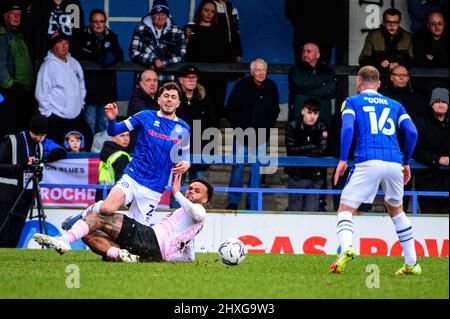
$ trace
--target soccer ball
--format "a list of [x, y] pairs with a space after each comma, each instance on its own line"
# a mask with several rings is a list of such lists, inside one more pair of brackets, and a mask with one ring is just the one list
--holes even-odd
[[223, 263], [232, 266], [240, 264], [245, 258], [247, 250], [243, 242], [238, 239], [234, 238], [228, 238], [220, 245], [218, 250], [218, 254]]

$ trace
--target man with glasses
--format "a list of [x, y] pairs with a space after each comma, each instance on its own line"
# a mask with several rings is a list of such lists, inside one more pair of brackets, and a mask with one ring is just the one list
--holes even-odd
[[[75, 38], [75, 44], [73, 48], [73, 54], [79, 60], [88, 60], [97, 63], [103, 68], [111, 65], [123, 60], [123, 51], [119, 44], [117, 35], [108, 28], [106, 26], [107, 17], [105, 12], [100, 9], [93, 9], [89, 15], [90, 25], [84, 29], [81, 35]], [[108, 102], [117, 100], [116, 71], [96, 70], [85, 70], [86, 98], [86, 103], [84, 111], [84, 117], [90, 128], [92, 134], [106, 130], [106, 120], [104, 107]]]
[[419, 67], [427, 67], [431, 68], [444, 67], [448, 67], [448, 54], [449, 50], [448, 41], [448, 34], [446, 26], [446, 23], [442, 14], [438, 12], [432, 12], [428, 18], [427, 25], [418, 31], [414, 38], [414, 47], [415, 65]]
[[[422, 116], [427, 113], [428, 108], [425, 99], [419, 94], [413, 91], [412, 86], [411, 88], [409, 73], [407, 68], [401, 65], [400, 65], [391, 70], [390, 80], [388, 86], [382, 92], [382, 94], [401, 103], [414, 123]], [[409, 191], [411, 190], [415, 174], [415, 170], [412, 170], [410, 181], [405, 185], [404, 190]], [[409, 206], [410, 196], [404, 196], [403, 200], [405, 212], [407, 211]], [[398, 132], [398, 137], [400, 145], [403, 145], [404, 141], [404, 135], [402, 132]]]
[[[425, 26], [416, 33], [413, 44], [415, 59], [415, 66], [419, 67], [434, 68], [448, 68], [448, 54], [449, 50], [448, 41], [448, 34], [444, 17], [440, 12], [434, 12], [429, 15], [427, 25]], [[422, 95], [427, 102], [430, 99], [432, 91], [437, 87], [449, 88], [448, 78], [435, 78], [417, 77], [413, 79], [413, 84], [416, 91]]]
[[[197, 67], [190, 65], [185, 65], [178, 70], [178, 79], [182, 93], [180, 101], [180, 105], [176, 112], [177, 116], [185, 121], [191, 128], [192, 132], [197, 132], [194, 129], [194, 121], [200, 121], [202, 129], [197, 131], [202, 133], [208, 128], [215, 126], [215, 115], [214, 108], [210, 101], [208, 93], [203, 85], [199, 84], [198, 82], [200, 71]], [[205, 178], [207, 165], [199, 164], [201, 165], [195, 165], [189, 170], [188, 179], [191, 181], [197, 178]], [[202, 148], [207, 145], [209, 141], [201, 140]], [[191, 134], [191, 145], [193, 145], [194, 134]]]
[[393, 69], [400, 64], [407, 67], [411, 65], [413, 58], [412, 38], [411, 34], [400, 27], [401, 19], [401, 12], [395, 8], [389, 8], [383, 12], [383, 24], [378, 28], [369, 32], [367, 36], [359, 58], [359, 62], [360, 66], [374, 65], [381, 73], [387, 74]]
[[401, 103], [405, 108], [408, 113], [414, 121], [422, 114], [427, 110], [426, 103], [425, 99], [420, 95], [414, 92], [411, 86], [409, 73], [407, 68], [401, 65], [397, 65], [391, 72], [390, 81], [386, 88], [383, 90], [383, 94]]

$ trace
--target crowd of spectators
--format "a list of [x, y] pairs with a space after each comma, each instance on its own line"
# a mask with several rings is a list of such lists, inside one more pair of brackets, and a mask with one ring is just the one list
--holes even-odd
[[[104, 141], [112, 141], [105, 132], [106, 124], [104, 105], [117, 100], [116, 73], [105, 68], [125, 59], [115, 32], [107, 27], [107, 15], [102, 9], [94, 9], [89, 14], [88, 25], [84, 26], [84, 13], [78, 0], [46, 0], [38, 4], [34, 1], [5, 0], [1, 3], [0, 46], [0, 93], [4, 99], [0, 108], [0, 135], [15, 134], [25, 129], [34, 113], [40, 113], [48, 119], [48, 137], [71, 152], [84, 151], [100, 152]], [[167, 66], [184, 62], [228, 63], [241, 61], [244, 52], [240, 34], [238, 9], [229, 0], [204, 0], [199, 3], [193, 20], [182, 28], [175, 23], [167, 0], [155, 0], [150, 11], [135, 28], [130, 38], [129, 59], [143, 67], [128, 103], [127, 117], [146, 109], [157, 110], [157, 88], [167, 81], [177, 81], [184, 92], [177, 115], [192, 126], [195, 120], [200, 121], [203, 130], [209, 127], [220, 127], [220, 119], [227, 118], [232, 128], [274, 128], [280, 109], [277, 83], [267, 78], [267, 63], [261, 59], [253, 59], [248, 77], [238, 79], [226, 100], [227, 87], [231, 79], [226, 73], [203, 72], [194, 66], [188, 64], [175, 75], [163, 72]], [[374, 65], [383, 74], [382, 93], [402, 103], [419, 128], [420, 137], [416, 156], [418, 160], [434, 168], [448, 165], [448, 136], [438, 136], [442, 139], [433, 151], [440, 158], [425, 156], [424, 148], [431, 146], [437, 134], [427, 135], [433, 126], [448, 133], [448, 89], [447, 78], [409, 78], [409, 67], [448, 68], [447, 0], [414, 1], [408, 0], [408, 9], [411, 20], [411, 33], [401, 27], [402, 12], [395, 8], [384, 10], [381, 27], [368, 32], [359, 59], [359, 66]], [[330, 64], [337, 45], [335, 14], [320, 17], [320, 27], [316, 27], [317, 12], [336, 12], [341, 9], [337, 1], [333, 1], [333, 10], [321, 10], [323, 1], [285, 1], [285, 15], [295, 28], [293, 42], [295, 61], [288, 74], [289, 93], [286, 144], [289, 155], [321, 156], [336, 155], [325, 146], [334, 144], [327, 141], [327, 137], [339, 131], [332, 118], [339, 115], [339, 107], [332, 108], [333, 100], [338, 98], [336, 74]], [[319, 169], [308, 169], [307, 179], [312, 188], [327, 188], [326, 171]], [[244, 166], [235, 165], [231, 171], [230, 186], [239, 187], [243, 184]], [[311, 210], [319, 210], [316, 197], [314, 204], [304, 204], [310, 200], [291, 196], [289, 208], [306, 207]], [[288, 170], [290, 187], [298, 186], [305, 170]], [[421, 171], [417, 173], [416, 189], [426, 189], [430, 187]], [[229, 193], [228, 208], [237, 208], [241, 198], [238, 193]], [[80, 60], [88, 60], [100, 66], [100, 70], [82, 70]], [[193, 166], [190, 178], [204, 176], [207, 166]], [[131, 132], [128, 152], [133, 153], [136, 138], [135, 133]], [[78, 9], [78, 21], [73, 21], [68, 9], [74, 6]], [[234, 151], [241, 149], [246, 153], [248, 147], [235, 142]], [[260, 139], [267, 143], [267, 137]]]

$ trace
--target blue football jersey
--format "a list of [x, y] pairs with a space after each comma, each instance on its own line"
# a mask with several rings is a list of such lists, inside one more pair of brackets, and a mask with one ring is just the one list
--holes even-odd
[[169, 182], [171, 171], [175, 164], [183, 160], [190, 162], [190, 129], [189, 125], [179, 118], [172, 120], [162, 117], [158, 112], [146, 110], [138, 113], [125, 120], [124, 122], [129, 130], [138, 130], [138, 136], [135, 148], [135, 155], [124, 172], [142, 185], [147, 187], [157, 192], [162, 193]]
[[347, 98], [342, 105], [342, 117], [349, 115], [354, 116], [354, 135], [356, 139], [356, 146], [354, 154], [356, 163], [372, 160], [379, 160], [393, 162], [403, 163], [403, 155], [397, 139], [397, 131], [402, 121], [410, 118], [405, 109], [401, 104], [396, 101], [382, 95], [373, 90], [367, 90], [359, 94]]

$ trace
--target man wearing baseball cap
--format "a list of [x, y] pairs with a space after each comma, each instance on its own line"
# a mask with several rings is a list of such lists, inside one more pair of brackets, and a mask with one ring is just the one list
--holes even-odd
[[[182, 93], [180, 101], [180, 105], [177, 110], [177, 116], [185, 121], [191, 128], [191, 132], [194, 132], [194, 120], [197, 126], [201, 122], [201, 130], [195, 130], [202, 133], [205, 130], [215, 126], [215, 117], [214, 108], [203, 85], [198, 82], [200, 71], [198, 68], [192, 65], [184, 65], [177, 71], [178, 79]], [[205, 178], [206, 172], [208, 165], [198, 164], [190, 168], [188, 175], [188, 180], [191, 181], [197, 178]], [[201, 149], [209, 142], [198, 138], [196, 142], [201, 141], [202, 146]], [[193, 145], [195, 137], [194, 134], [191, 134], [191, 145]], [[175, 203], [172, 199], [172, 204], [176, 204]]]
[[[449, 164], [449, 114], [448, 110], [449, 98], [449, 92], [447, 88], [435, 88], [431, 95], [429, 112], [418, 118], [416, 125], [418, 130], [418, 140], [413, 158], [419, 162], [430, 167], [430, 169], [423, 169], [417, 170], [416, 179], [416, 190], [427, 191], [449, 191], [449, 171], [438, 169], [444, 167], [448, 168]], [[419, 205], [422, 213], [448, 214], [449, 210], [449, 197], [419, 197]]]
[[0, 65], [2, 65], [2, 71], [0, 74], [0, 93], [5, 99], [0, 108], [0, 136], [7, 134], [15, 133], [27, 128], [28, 123], [34, 111], [34, 100], [33, 96], [34, 74], [29, 52], [23, 36], [19, 29], [21, 24], [22, 11], [18, 0], [2, 0], [0, 3], [0, 16], [1, 20], [0, 27], [0, 60]]
[[90, 149], [92, 142], [92, 134], [90, 129], [83, 116], [82, 111], [84, 107], [86, 93], [83, 70], [80, 64], [69, 52], [69, 41], [67, 35], [58, 28], [49, 38], [49, 50], [44, 62], [41, 66], [38, 73], [35, 95], [39, 105], [39, 112], [43, 115], [48, 118], [49, 125], [48, 136], [61, 146], [64, 142], [66, 132], [74, 130], [80, 131], [85, 137], [85, 144], [87, 149]]

